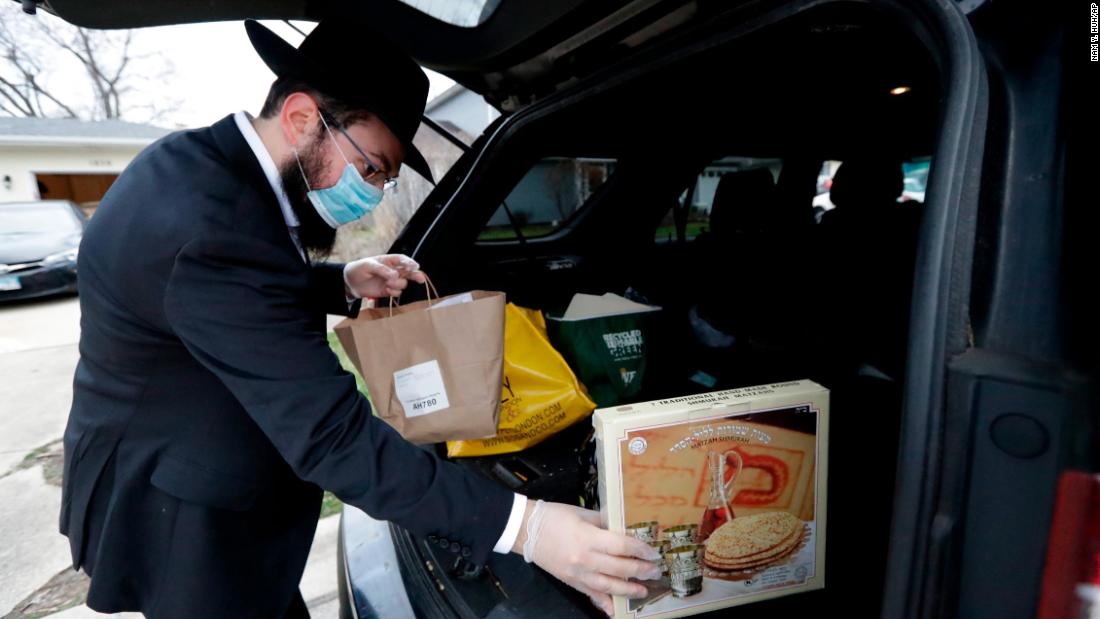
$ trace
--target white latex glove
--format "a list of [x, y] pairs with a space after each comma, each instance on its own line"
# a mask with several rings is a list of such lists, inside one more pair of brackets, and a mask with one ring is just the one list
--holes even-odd
[[427, 280], [425, 274], [419, 270], [419, 264], [414, 260], [402, 254], [389, 254], [359, 259], [345, 265], [343, 273], [348, 295], [354, 298], [398, 297], [407, 286], [409, 278], [421, 284]]
[[636, 538], [602, 529], [599, 512], [560, 503], [544, 503], [542, 516], [529, 527], [535, 501], [530, 500], [513, 552], [522, 553], [529, 533], [535, 541], [528, 554], [534, 563], [565, 583], [587, 595], [595, 605], [609, 615], [613, 613], [611, 595], [623, 595], [634, 598], [646, 597], [647, 589], [637, 582], [627, 582], [627, 578], [646, 580], [660, 578], [661, 572], [655, 561], [660, 558], [659, 552]]

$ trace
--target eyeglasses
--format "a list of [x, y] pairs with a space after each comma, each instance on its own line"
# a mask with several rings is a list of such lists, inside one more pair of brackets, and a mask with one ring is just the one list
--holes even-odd
[[397, 184], [398, 176], [390, 177], [386, 177], [380, 168], [379, 168], [372, 163], [370, 158], [349, 135], [343, 125], [339, 123], [327, 112], [323, 110], [319, 110], [323, 120], [330, 126], [334, 128], [343, 135], [364, 160], [365, 168], [363, 175], [364, 180], [368, 183], [379, 187], [385, 191], [393, 190]]

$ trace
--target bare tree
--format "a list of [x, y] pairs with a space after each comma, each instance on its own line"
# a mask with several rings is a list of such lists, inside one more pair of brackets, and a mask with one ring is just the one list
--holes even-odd
[[71, 107], [60, 101], [49, 92], [44, 84], [44, 71], [42, 59], [39, 54], [41, 46], [27, 36], [28, 29], [21, 27], [14, 19], [0, 19], [0, 52], [3, 58], [3, 64], [0, 70], [0, 110], [10, 115], [19, 116], [48, 116], [51, 104], [63, 114], [75, 118], [77, 114]]
[[[133, 44], [135, 37], [133, 30], [104, 31], [76, 27], [41, 11], [36, 16], [20, 15], [18, 9], [5, 9], [12, 12], [0, 16], [0, 113], [15, 116], [47, 117], [54, 116], [91, 119], [116, 119], [139, 111], [145, 120], [155, 120], [173, 108], [176, 102], [164, 101], [153, 104], [134, 96], [143, 82], [166, 79], [173, 70], [171, 63], [159, 54], [136, 55]], [[73, 74], [83, 75], [86, 80], [71, 80]]]

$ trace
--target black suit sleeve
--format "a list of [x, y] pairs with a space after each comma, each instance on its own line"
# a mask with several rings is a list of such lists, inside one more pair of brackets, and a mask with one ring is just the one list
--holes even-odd
[[262, 242], [234, 235], [193, 239], [178, 252], [165, 294], [165, 311], [170, 325], [193, 356], [223, 382], [300, 477], [336, 494], [339, 498], [378, 519], [393, 521], [421, 535], [440, 534], [471, 548], [471, 561], [484, 562], [504, 529], [513, 501], [511, 492], [489, 480], [467, 472], [405, 441], [397, 432], [372, 414], [367, 400], [357, 391], [354, 378], [340, 367], [322, 332], [309, 329], [308, 295], [311, 289], [311, 273], [290, 253]]
[[343, 277], [344, 264], [321, 262], [312, 265], [310, 276], [310, 285], [313, 297], [318, 300], [326, 314], [349, 316], [354, 316], [358, 315], [362, 300], [357, 299], [349, 305], [346, 296], [345, 283]]

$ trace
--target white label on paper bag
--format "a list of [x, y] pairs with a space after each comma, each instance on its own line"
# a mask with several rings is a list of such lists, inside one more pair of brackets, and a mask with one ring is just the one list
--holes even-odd
[[469, 292], [451, 297], [433, 304], [428, 308], [429, 310], [441, 308], [459, 304], [473, 302], [474, 300], [472, 293]]
[[416, 365], [394, 372], [395, 392], [404, 409], [407, 418], [425, 415], [449, 408], [449, 403], [439, 365], [435, 359], [427, 362]]

